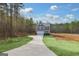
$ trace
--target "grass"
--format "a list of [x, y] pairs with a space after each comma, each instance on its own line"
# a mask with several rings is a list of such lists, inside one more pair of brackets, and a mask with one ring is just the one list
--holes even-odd
[[79, 42], [75, 41], [71, 41], [63, 40], [57, 40], [57, 39], [53, 37], [48, 35], [49, 36], [44, 36], [44, 40], [43, 40], [46, 45], [50, 50], [54, 51], [57, 55], [62, 56], [79, 56]]
[[9, 38], [6, 40], [0, 41], [0, 53], [6, 51], [10, 50], [11, 49], [16, 48], [28, 43], [28, 42], [32, 40], [32, 38], [25, 36], [23, 37], [21, 37]]

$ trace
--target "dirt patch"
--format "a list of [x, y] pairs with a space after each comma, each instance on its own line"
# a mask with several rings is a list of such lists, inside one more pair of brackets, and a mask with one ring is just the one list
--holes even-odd
[[52, 35], [58, 39], [68, 40], [72, 40], [79, 41], [79, 34], [74, 34], [62, 33], [51, 33], [51, 35]]

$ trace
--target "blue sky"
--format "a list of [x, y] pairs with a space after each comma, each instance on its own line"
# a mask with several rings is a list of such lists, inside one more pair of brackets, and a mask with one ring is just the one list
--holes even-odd
[[[22, 14], [25, 16], [29, 16], [30, 18], [30, 16], [34, 18], [34, 22], [35, 20], [48, 21], [46, 20], [45, 19], [45, 18], [49, 20], [49, 22], [53, 22], [52, 21], [55, 23], [56, 22], [62, 23], [67, 22], [72, 20], [69, 19], [78, 19], [79, 17], [78, 13], [79, 15], [79, 3], [26, 3], [25, 2], [24, 7]], [[24, 13], [23, 14], [23, 12], [24, 12]], [[53, 21], [53, 19], [54, 19], [54, 20]], [[58, 21], [58, 19], [59, 19], [59, 20]]]

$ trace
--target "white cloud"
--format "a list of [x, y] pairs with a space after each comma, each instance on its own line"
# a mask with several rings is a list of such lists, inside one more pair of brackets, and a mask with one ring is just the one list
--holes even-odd
[[74, 19], [75, 16], [72, 14], [67, 14], [65, 17], [65, 18]]
[[32, 13], [33, 9], [34, 8], [24, 8], [26, 9], [21, 9], [20, 12], [23, 13]]
[[53, 15], [51, 14], [46, 14], [45, 16], [49, 18], [53, 18]]
[[46, 17], [51, 19], [55, 19], [59, 18], [59, 15], [58, 15], [46, 14]]
[[37, 16], [33, 17], [34, 22], [41, 21], [45, 23], [48, 22], [53, 24], [58, 23], [65, 23], [73, 21], [75, 16], [72, 14], [68, 14], [64, 16], [57, 15], [49, 14], [51, 13], [40, 16]]
[[58, 10], [58, 6], [54, 5], [53, 5], [49, 8], [52, 10]]
[[79, 8], [76, 8], [72, 9], [72, 11], [76, 11], [79, 10]]
[[61, 23], [63, 21], [59, 20], [62, 18], [58, 15], [46, 14], [46, 19], [45, 20], [50, 23]]
[[60, 18], [60, 16], [58, 15], [53, 15], [53, 18], [56, 19]]
[[37, 16], [33, 17], [34, 22], [41, 21], [45, 23], [48, 22], [53, 24], [58, 23], [67, 23], [73, 21], [75, 17], [73, 14], [68, 14], [64, 16], [55, 15], [48, 13], [50, 14], [46, 14], [42, 16]]
[[55, 15], [49, 14], [47, 14], [46, 20], [51, 23], [55, 24], [56, 23], [65, 23], [69, 22], [74, 21], [75, 17], [76, 16], [72, 14], [68, 14], [64, 16]]
[[65, 22], [70, 22], [74, 21], [75, 17], [76, 16], [72, 14], [68, 14], [64, 16], [63, 20], [67, 21]]

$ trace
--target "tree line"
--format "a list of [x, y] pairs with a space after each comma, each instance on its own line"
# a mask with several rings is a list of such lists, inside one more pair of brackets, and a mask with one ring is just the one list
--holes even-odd
[[7, 39], [5, 38], [10, 37], [21, 36], [35, 33], [35, 23], [33, 22], [33, 18], [24, 18], [24, 17], [20, 15], [20, 9], [23, 8], [24, 5], [21, 3], [0, 3], [0, 39]]
[[51, 24], [50, 27], [50, 32], [59, 33], [75, 33], [79, 34], [79, 21], [73, 20], [75, 21], [69, 22], [71, 23], [67, 23], [55, 24]]

